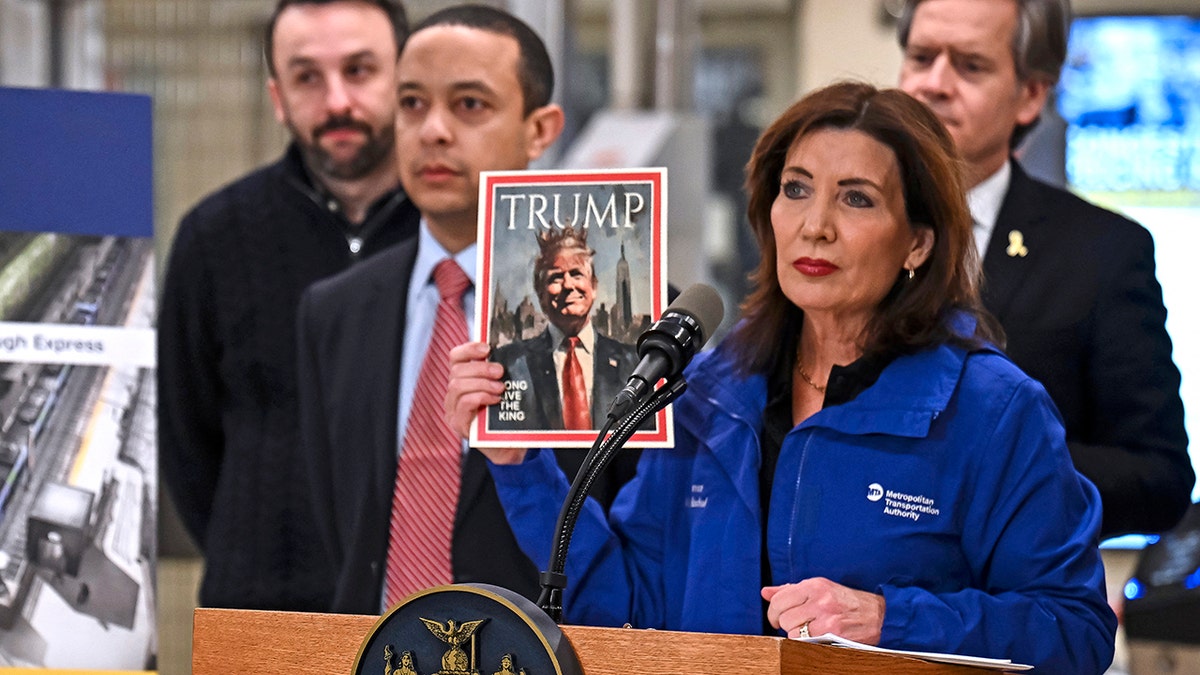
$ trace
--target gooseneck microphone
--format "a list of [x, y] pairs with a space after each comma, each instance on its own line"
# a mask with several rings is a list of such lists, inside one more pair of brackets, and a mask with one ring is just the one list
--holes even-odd
[[[548, 568], [540, 574], [542, 591], [537, 604], [559, 623], [562, 615], [562, 593], [566, 586], [565, 563], [573, 531], [591, 486], [642, 422], [682, 394], [686, 386], [682, 373], [689, 362], [708, 340], [723, 318], [723, 302], [715, 290], [703, 284], [696, 284], [685, 290], [663, 313], [660, 319], [639, 337], [637, 348], [641, 358], [626, 386], [614, 399], [609, 408], [606, 421], [571, 485], [558, 517]], [[661, 386], [654, 388], [659, 380], [665, 380]]]
[[680, 374], [695, 355], [703, 347], [723, 318], [724, 308], [720, 295], [711, 287], [703, 284], [695, 284], [686, 289], [663, 313], [659, 320], [640, 336], [637, 343], [637, 349], [640, 360], [625, 386], [614, 399], [608, 411], [609, 419], [623, 417], [633, 404], [643, 399], [660, 379], [669, 379]]

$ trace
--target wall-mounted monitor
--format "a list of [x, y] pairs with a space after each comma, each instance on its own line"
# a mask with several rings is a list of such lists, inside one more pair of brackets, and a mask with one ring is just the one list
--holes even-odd
[[1066, 178], [1074, 189], [1087, 193], [1116, 197], [1124, 204], [1200, 206], [1200, 17], [1176, 16], [1093, 16], [1076, 18], [1071, 29], [1067, 62], [1064, 66], [1057, 99], [1059, 113], [1067, 123], [1066, 152]]

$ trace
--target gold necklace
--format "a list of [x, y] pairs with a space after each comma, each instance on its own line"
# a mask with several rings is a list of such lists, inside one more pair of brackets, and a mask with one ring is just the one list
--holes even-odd
[[796, 370], [803, 380], [809, 385], [821, 394], [825, 394], [826, 390], [826, 385], [818, 385], [805, 371], [798, 358], [796, 364]]

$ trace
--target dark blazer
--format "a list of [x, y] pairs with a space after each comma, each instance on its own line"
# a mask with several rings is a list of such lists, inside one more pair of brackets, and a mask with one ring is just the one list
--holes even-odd
[[1033, 180], [1014, 161], [1012, 177], [984, 258], [984, 302], [1007, 332], [1007, 353], [1027, 373], [1042, 382], [1061, 412], [1075, 466], [1100, 489], [1104, 510], [1102, 536], [1132, 532], [1156, 532], [1171, 528], [1187, 509], [1195, 477], [1188, 458], [1179, 372], [1172, 360], [1161, 289], [1156, 279], [1153, 239], [1139, 224], [1093, 205], [1069, 193]]
[[[505, 366], [505, 377], [510, 380], [525, 383], [527, 388], [522, 391], [519, 406], [523, 419], [515, 422], [500, 421], [497, 406], [489, 409], [491, 429], [563, 429], [562, 398], [553, 356], [555, 349], [550, 331], [546, 330], [529, 340], [518, 340], [495, 350], [491, 359]], [[616, 341], [597, 332], [594, 345], [593, 364], [593, 378], [590, 411], [593, 425], [603, 424], [609, 405], [625, 384], [639, 362], [635, 346]]]
[[[415, 237], [342, 274], [313, 285], [302, 297], [298, 321], [301, 453], [310, 485], [295, 488], [307, 491], [316, 517], [316, 532], [332, 560], [334, 591], [331, 612], [375, 614], [380, 608], [392, 497], [397, 461], [397, 414], [408, 288], [418, 245]], [[534, 600], [539, 592], [536, 567], [520, 550], [506, 520], [483, 456], [472, 448], [465, 458], [452, 542], [453, 581], [488, 583], [506, 587]], [[584, 452], [558, 452], [559, 465], [572, 477], [581, 462]]]

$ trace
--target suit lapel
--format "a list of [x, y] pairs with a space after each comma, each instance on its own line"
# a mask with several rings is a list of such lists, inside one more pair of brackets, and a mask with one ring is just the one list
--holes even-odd
[[606, 417], [609, 405], [624, 384], [620, 379], [621, 361], [615, 343], [597, 332], [593, 357], [593, 373], [591, 410], [593, 426], [599, 428]]
[[984, 282], [982, 292], [984, 304], [995, 316], [1003, 321], [1018, 290], [1028, 277], [1029, 270], [1036, 264], [1045, 247], [1041, 246], [1046, 236], [1044, 215], [1038, 211], [1037, 185], [1020, 167], [1016, 162], [1012, 162], [1012, 174], [1010, 184], [999, 212], [983, 261]]
[[553, 342], [548, 328], [537, 336], [528, 354], [528, 362], [533, 382], [537, 383], [536, 402], [543, 420], [549, 429], [562, 429], [562, 410], [553, 353], [556, 347]]
[[[471, 449], [463, 458], [459, 497], [455, 515], [455, 532], [459, 531], [464, 520], [468, 515], [470, 505], [479, 503], [486, 484], [490, 477], [490, 473], [482, 455], [476, 450]], [[452, 547], [457, 547], [458, 542], [452, 539]]]
[[366, 341], [361, 363], [378, 365], [380, 370], [369, 377], [372, 384], [363, 393], [366, 397], [365, 405], [378, 406], [373, 413], [385, 423], [371, 425], [375, 432], [371, 442], [382, 467], [388, 467], [383, 473], [389, 485], [393, 484], [397, 446], [397, 423], [401, 358], [404, 346], [408, 292], [411, 282], [411, 274], [417, 251], [415, 237], [410, 243], [402, 244], [403, 249], [391, 274], [376, 278], [363, 305], [369, 313], [353, 325], [360, 327], [374, 326], [371, 339]]

